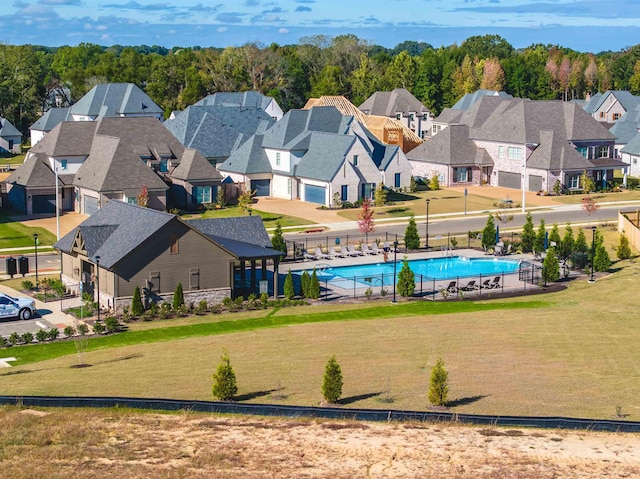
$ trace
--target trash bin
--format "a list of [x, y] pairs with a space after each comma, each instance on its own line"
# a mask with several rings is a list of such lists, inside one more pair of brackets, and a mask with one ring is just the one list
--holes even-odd
[[11, 279], [17, 272], [17, 264], [16, 259], [12, 257], [8, 257], [7, 259], [6, 257], [6, 274], [10, 275]]
[[18, 260], [18, 270], [21, 275], [24, 276], [28, 273], [29, 273], [29, 258], [24, 256], [21, 256]]

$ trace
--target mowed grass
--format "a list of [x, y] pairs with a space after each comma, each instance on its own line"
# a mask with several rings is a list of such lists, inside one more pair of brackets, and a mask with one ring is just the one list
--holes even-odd
[[[211, 377], [224, 350], [228, 351], [238, 379], [240, 401], [311, 406], [320, 404], [322, 376], [327, 359], [335, 353], [344, 374], [342, 406], [425, 410], [428, 405], [426, 396], [431, 368], [441, 356], [450, 374], [451, 411], [484, 414], [565, 416], [603, 418], [614, 418], [619, 410], [628, 420], [640, 420], [640, 347], [640, 324], [637, 320], [637, 280], [640, 264], [635, 260], [616, 263], [617, 273], [599, 276], [593, 285], [584, 278], [573, 282], [568, 290], [543, 296], [494, 301], [434, 303], [423, 301], [393, 305], [383, 302], [364, 305], [322, 305], [268, 312], [251, 312], [248, 319], [235, 314], [175, 322], [137, 323], [130, 333], [91, 340], [86, 360], [92, 367], [72, 368], [79, 362], [71, 342], [44, 348], [67, 348], [58, 357], [11, 368], [0, 373], [1, 394], [107, 395], [211, 400]], [[38, 347], [5, 350], [20, 359], [37, 361]]]
[[34, 241], [33, 234], [36, 233], [39, 235], [39, 243], [43, 245], [49, 245], [55, 243], [56, 235], [43, 228], [37, 227], [28, 227], [19, 222], [14, 222], [5, 214], [0, 214], [0, 248], [16, 248], [23, 247], [25, 248], [34, 247]]
[[[289, 226], [297, 226], [315, 223], [314, 222], [306, 219], [292, 216], [260, 211], [261, 210], [252, 209], [252, 215], [258, 215], [261, 217], [266, 228], [275, 228], [278, 221], [282, 227]], [[189, 218], [221, 218], [243, 216], [243, 213], [238, 206], [231, 206], [216, 210], [217, 209], [206, 210], [203, 214], [189, 215]]]

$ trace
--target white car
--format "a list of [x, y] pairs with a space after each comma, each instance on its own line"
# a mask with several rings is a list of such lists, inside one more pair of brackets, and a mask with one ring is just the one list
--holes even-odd
[[0, 292], [0, 318], [14, 317], [18, 317], [23, 320], [31, 319], [36, 313], [35, 301], [31, 298], [16, 298]]

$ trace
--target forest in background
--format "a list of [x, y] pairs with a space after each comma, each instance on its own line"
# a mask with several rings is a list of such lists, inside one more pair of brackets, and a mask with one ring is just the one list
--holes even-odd
[[67, 106], [80, 98], [96, 84], [120, 82], [134, 83], [144, 90], [168, 115], [174, 110], [181, 110], [211, 93], [254, 90], [275, 98], [284, 111], [304, 106], [308, 98], [326, 95], [343, 95], [358, 106], [375, 91], [405, 87], [436, 115], [463, 96], [480, 88], [505, 91], [515, 97], [535, 99], [584, 99], [586, 94], [613, 89], [640, 94], [640, 44], [617, 52], [583, 53], [559, 46], [535, 44], [523, 49], [515, 49], [502, 37], [495, 35], [472, 36], [458, 45], [435, 48], [427, 43], [406, 41], [392, 49], [370, 44], [354, 35], [349, 34], [334, 37], [321, 35], [302, 38], [298, 44], [288, 45], [248, 43], [240, 47], [212, 48], [197, 47], [168, 49], [156, 46], [102, 46], [88, 43], [54, 48], [30, 45], [17, 46], [0, 44], [0, 116], [8, 119], [28, 138], [29, 126], [45, 111], [56, 104], [54, 98], [63, 99], [57, 106]]

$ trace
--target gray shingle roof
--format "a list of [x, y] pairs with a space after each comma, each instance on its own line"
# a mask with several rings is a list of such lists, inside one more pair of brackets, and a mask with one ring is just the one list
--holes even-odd
[[326, 133], [314, 132], [308, 135], [309, 141], [308, 150], [301, 159], [294, 172], [295, 176], [300, 177], [325, 181], [330, 181], [335, 175], [343, 163], [347, 153], [357, 137], [350, 135], [338, 135]]
[[610, 96], [614, 96], [627, 112], [633, 110], [640, 104], [640, 97], [638, 97], [625, 90], [608, 90], [600, 94], [594, 95], [584, 108], [588, 113], [593, 113], [600, 109]]
[[265, 96], [256, 91], [248, 91], [244, 92], [218, 92], [208, 96], [195, 103], [195, 105], [213, 105], [236, 106], [251, 106], [260, 108], [264, 110], [268, 107], [271, 102], [276, 101], [271, 97]]
[[0, 117], [0, 136], [3, 137], [17, 137], [15, 136], [21, 137], [22, 135], [20, 131], [8, 120], [4, 118]]
[[361, 104], [358, 109], [363, 112], [372, 115], [376, 115], [390, 117], [395, 117], [396, 113], [402, 113], [407, 114], [413, 112], [421, 114], [430, 112], [416, 97], [407, 90], [403, 88], [398, 88], [391, 91], [377, 91]]
[[100, 255], [100, 266], [110, 270], [121, 260], [155, 234], [170, 221], [178, 221], [174, 215], [117, 201], [111, 200], [77, 227], [58, 241], [54, 246], [61, 251], [70, 253], [78, 231], [84, 241], [87, 252], [89, 258], [94, 259], [96, 255]]
[[627, 153], [631, 155], [640, 155], [640, 133], [636, 133], [621, 150], [621, 152]]
[[209, 180], [221, 180], [222, 177], [218, 170], [196, 150], [191, 148], [187, 148], [182, 155], [179, 165], [172, 171], [170, 177], [186, 181]]
[[[638, 132], [638, 128], [634, 121], [626, 121], [624, 117], [615, 123], [609, 130], [617, 139], [616, 142], [618, 144], [625, 144], [629, 142], [632, 138], [636, 136]], [[633, 114], [634, 112], [628, 112]]]
[[214, 235], [218, 237], [247, 243], [262, 247], [271, 247], [272, 243], [263, 224], [261, 217], [257, 215], [249, 216], [221, 218], [211, 218], [186, 220], [186, 223], [208, 236]]
[[98, 123], [94, 122], [82, 122], [66, 121], [58, 124], [45, 136], [28, 151], [35, 153], [41, 153], [53, 157], [78, 156], [86, 156], [90, 150], [92, 142]]
[[235, 151], [218, 167], [220, 171], [244, 174], [267, 173], [271, 173], [271, 167], [266, 154], [262, 146], [264, 135], [255, 135], [246, 142]]
[[582, 105], [585, 110], [586, 111], [591, 114], [592, 114], [596, 111], [598, 106], [600, 103], [602, 97], [602, 93], [599, 92], [593, 95], [592, 95], [590, 99], [583, 105]]
[[185, 110], [177, 114], [175, 118], [164, 122], [165, 127], [178, 138], [185, 146], [197, 149], [207, 158], [226, 158], [252, 135], [262, 133], [274, 124], [275, 120], [262, 109], [253, 107], [210, 105], [192, 105]]
[[452, 109], [457, 110], [467, 110], [473, 106], [479, 99], [483, 97], [490, 96], [502, 98], [513, 98], [513, 96], [503, 91], [496, 91], [490, 90], [480, 89], [474, 92], [466, 94], [451, 107]]
[[161, 115], [163, 111], [148, 95], [135, 85], [130, 83], [110, 83], [106, 84], [99, 84], [94, 87], [71, 107], [71, 114], [77, 115], [98, 116], [103, 117], [127, 115]]
[[[29, 186], [34, 188], [45, 187], [51, 187], [55, 185], [55, 175], [49, 166], [46, 155], [29, 155], [22, 165], [13, 172], [5, 181], [8, 184], [13, 184], [25, 186]], [[62, 184], [66, 184], [63, 180]]]
[[471, 165], [486, 166], [492, 165], [493, 161], [484, 148], [478, 148], [475, 143], [469, 137], [469, 129], [468, 125], [462, 124], [453, 124], [436, 135], [429, 141], [420, 145], [406, 154], [411, 161], [422, 161], [446, 165], [457, 166]]
[[61, 108], [51, 108], [30, 126], [30, 130], [34, 130], [48, 132], [50, 131], [63, 121], [67, 121], [71, 119], [69, 107], [63, 107]]

